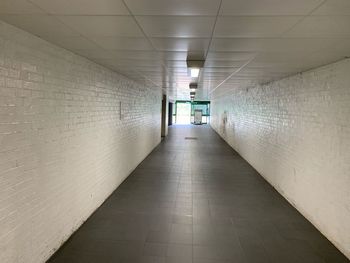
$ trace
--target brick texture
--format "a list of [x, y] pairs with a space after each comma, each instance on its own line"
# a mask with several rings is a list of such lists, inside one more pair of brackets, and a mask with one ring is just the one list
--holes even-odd
[[4, 23], [0, 22], [0, 263], [17, 262], [33, 263], [44, 262], [89, 216], [151, 151], [160, 142], [161, 98], [161, 89], [138, 84], [103, 67]]
[[[345, 60], [268, 84], [231, 89], [227, 93], [213, 93], [211, 126], [259, 172], [268, 181], [345, 254], [350, 258], [350, 79], [350, 60]], [[225, 124], [225, 115], [227, 119]]]

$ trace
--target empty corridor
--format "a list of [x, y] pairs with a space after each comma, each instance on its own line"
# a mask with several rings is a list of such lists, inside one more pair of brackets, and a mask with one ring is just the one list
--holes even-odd
[[343, 255], [279, 194], [243, 159], [216, 134], [209, 126], [174, 126], [169, 129], [169, 135], [137, 168], [106, 201], [48, 262], [54, 263], [85, 262], [126, 262], [181, 263], [268, 262], [291, 263], [304, 262], [326, 263], [349, 262]]

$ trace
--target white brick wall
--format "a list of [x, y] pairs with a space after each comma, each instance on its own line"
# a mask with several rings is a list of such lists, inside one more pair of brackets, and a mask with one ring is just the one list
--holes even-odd
[[[214, 94], [212, 100], [212, 111], [211, 126], [308, 219], [341, 250], [350, 258], [350, 60], [343, 61], [301, 74], [268, 84], [247, 89], [243, 87], [234, 89], [224, 95]], [[225, 110], [227, 114], [226, 128], [222, 121]]]
[[[45, 261], [70, 235], [112, 192], [160, 141], [161, 97], [161, 89], [142, 86], [109, 70], [4, 23], [0, 22], [0, 263], [15, 262], [36, 263]], [[120, 121], [120, 101], [122, 101], [123, 117]]]

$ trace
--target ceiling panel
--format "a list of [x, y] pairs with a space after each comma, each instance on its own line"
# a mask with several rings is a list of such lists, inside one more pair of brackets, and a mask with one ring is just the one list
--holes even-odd
[[62, 23], [54, 17], [46, 15], [0, 15], [0, 19], [8, 23], [18, 27], [33, 34], [43, 38], [58, 37], [64, 37], [79, 36], [79, 34], [68, 27]]
[[153, 71], [155, 72], [144, 71], [143, 68], [138, 68], [137, 71], [141, 74], [145, 76], [150, 79], [159, 81], [159, 82], [163, 81], [163, 80], [168, 78], [167, 75], [167, 74], [164, 70], [162, 71]]
[[125, 0], [125, 2], [131, 11], [135, 15], [204, 15], [215, 16], [217, 13], [220, 4], [220, 0], [188, 0], [184, 1], [174, 0]]
[[332, 50], [328, 50], [327, 54], [328, 53], [337, 53], [341, 54], [342, 57], [346, 57], [349, 58], [350, 56], [350, 38], [346, 38], [348, 39], [338, 39], [335, 44], [335, 45], [330, 48]]
[[239, 67], [233, 68], [235, 67], [207, 67], [203, 69], [204, 74], [205, 72], [206, 74], [207, 72], [210, 77], [210, 74], [215, 75], [217, 73], [231, 73], [237, 70], [238, 68], [239, 70]]
[[296, 63], [300, 63], [302, 64], [306, 62], [304, 61], [309, 53], [295, 52], [260, 52], [256, 57], [251, 63], [257, 62], [270, 63], [292, 63], [292, 64]]
[[209, 38], [205, 39], [201, 38], [151, 38], [151, 40], [154, 46], [157, 50], [164, 51], [202, 51], [203, 53], [204, 54], [208, 47], [210, 40]]
[[135, 64], [135, 60], [125, 59], [105, 59], [106, 63], [108, 60], [110, 64], [121, 66], [129, 66], [134, 68], [139, 67], [157, 68], [157, 67], [161, 68], [163, 66], [158, 62], [160, 61], [150, 60], [138, 60]]
[[235, 15], [239, 16], [246, 15], [306, 15], [319, 5], [324, 0], [294, 0], [290, 1], [276, 0], [223, 0], [222, 6], [220, 14], [223, 15]]
[[182, 52], [178, 51], [174, 52], [173, 51], [171, 52], [159, 52], [160, 56], [165, 60], [186, 60], [189, 52]]
[[147, 36], [150, 37], [200, 37], [202, 38], [211, 37], [212, 29], [214, 25], [215, 17], [188, 16], [136, 16], [137, 20]]
[[235, 61], [227, 60], [229, 61], [219, 60], [211, 60], [207, 59], [205, 62], [205, 67], [208, 68], [214, 67], [217, 68], [224, 68], [222, 69], [228, 68], [239, 67], [243, 65], [246, 61]]
[[127, 37], [96, 37], [90, 39], [93, 41], [101, 47], [108, 50], [147, 50], [152, 52], [153, 48], [148, 39], [140, 37], [135, 38]]
[[0, 3], [0, 14], [44, 14], [44, 11], [37, 7], [31, 3], [25, 0], [1, 0]]
[[[203, 75], [205, 76], [202, 78], [207, 79], [216, 79], [214, 78], [219, 79], [217, 78], [222, 79], [223, 79], [230, 75], [226, 72], [207, 72], [207, 73]], [[238, 69], [235, 69], [231, 72], [228, 72], [231, 73], [236, 70]]]
[[[137, 71], [142, 72], [148, 76], [158, 77], [162, 77], [165, 73], [166, 76], [168, 74], [168, 70], [166, 70], [166, 68], [160, 65], [158, 65], [154, 67], [148, 67], [144, 65], [140, 65], [142, 66], [134, 66]], [[160, 73], [162, 74], [159, 74]]]
[[111, 58], [122, 59], [132, 59], [137, 61], [138, 60], [163, 60], [165, 61], [170, 60], [186, 60], [187, 56], [187, 52], [165, 52], [138, 50], [108, 50], [108, 53]]
[[117, 58], [128, 58], [137, 60], [142, 59], [161, 60], [165, 62], [169, 60], [174, 61], [178, 60], [182, 61], [186, 61], [187, 56], [187, 52], [183, 52], [179, 51], [180, 52], [156, 51], [145, 51], [135, 50], [131, 51], [125, 50], [113, 50], [114, 57]]
[[272, 69], [278, 71], [295, 70], [299, 70], [301, 66], [302, 68], [303, 63], [301, 62], [295, 61], [290, 62], [286, 61], [277, 62], [273, 62], [267, 61], [269, 62], [259, 61], [257, 58], [257, 61], [254, 61], [250, 63], [249, 64], [246, 68], [261, 68]]
[[97, 50], [100, 47], [93, 42], [85, 38], [80, 36], [68, 37], [60, 37], [54, 36], [56, 37], [50, 37], [50, 40], [54, 42], [58, 45], [67, 49], [72, 50], [77, 50], [82, 48], [91, 50], [93, 49]]
[[[338, 49], [337, 47], [328, 49], [329, 50], [324, 50], [310, 53], [306, 58], [306, 60], [304, 64], [309, 66], [309, 68], [314, 68], [323, 65], [338, 61], [338, 60], [350, 57], [350, 46], [348, 46], [344, 49]], [[311, 65], [307, 64], [308, 60]]]
[[[0, 19], [23, 29], [83, 56], [133, 79], [154, 86], [160, 86], [183, 98], [188, 98], [189, 93], [188, 84], [193, 81], [199, 81], [198, 93], [204, 100], [211, 89], [223, 90], [240, 85], [251, 85], [255, 83], [269, 81], [332, 62], [350, 55], [350, 7], [349, 0], [295, 0], [291, 1], [277, 0], [223, 0], [220, 12], [220, 0], [34, 0], [0, 0]], [[201, 58], [206, 56], [206, 62], [198, 80], [189, 77], [186, 61], [188, 56]]]
[[309, 16], [304, 19], [289, 32], [284, 36], [291, 37], [350, 37], [350, 16]]
[[248, 16], [236, 17], [226, 16], [224, 17], [219, 17], [217, 21], [216, 27], [214, 33], [215, 38], [216, 37], [278, 37], [280, 36], [298, 22], [302, 17], [298, 16]]
[[122, 0], [68, 0], [29, 0], [50, 14], [69, 15], [129, 15], [128, 9], [127, 9]]
[[318, 38], [314, 39], [310, 38], [214, 38], [211, 44], [211, 51], [231, 51], [258, 52], [308, 52], [322, 49], [335, 44], [336, 40], [329, 38]]
[[108, 51], [101, 48], [95, 49], [84, 49], [83, 47], [79, 49], [75, 49], [74, 52], [82, 56], [89, 58], [94, 61], [98, 63], [99, 63], [100, 60], [113, 58], [114, 57], [114, 53], [112, 51]]
[[83, 35], [89, 37], [113, 36], [136, 37], [143, 37], [142, 31], [139, 28], [131, 16], [57, 16], [63, 23], [72, 28]]
[[153, 51], [135, 50], [113, 50], [111, 51], [109, 50], [112, 55], [113, 53], [113, 56], [111, 57], [118, 59], [132, 59], [137, 61], [138, 60], [157, 59], [161, 58], [161, 55], [157, 52]]
[[254, 57], [256, 53], [252, 52], [213, 52], [209, 51], [207, 56], [207, 60], [225, 61], [237, 61], [248, 60]]
[[169, 70], [174, 67], [178, 67], [183, 68], [187, 71], [187, 64], [186, 59], [182, 60], [168, 60], [164, 61], [164, 63], [168, 68], [169, 66]]
[[333, 62], [337, 61], [346, 57], [346, 54], [350, 54], [350, 46], [344, 47], [338, 49], [331, 47], [321, 50], [313, 52], [301, 53], [262, 53], [257, 56], [254, 61], [250, 63], [247, 67], [261, 67], [269, 69], [273, 67], [283, 70], [285, 69], [290, 71], [290, 74], [307, 70], [327, 64]]
[[281, 78], [289, 75], [291, 73], [289, 72], [275, 72], [267, 70], [259, 69], [258, 71], [257, 69], [245, 68], [237, 74], [237, 78], [244, 77], [244, 76], [249, 77], [253, 80], [266, 81], [272, 78], [274, 79], [277, 78]]
[[312, 15], [350, 15], [350, 1], [348, 0], [326, 0], [323, 5], [313, 12]]

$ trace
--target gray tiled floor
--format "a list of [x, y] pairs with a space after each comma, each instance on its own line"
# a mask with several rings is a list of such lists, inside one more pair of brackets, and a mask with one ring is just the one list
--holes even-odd
[[[234, 151], [208, 126], [174, 126], [170, 128], [169, 135], [139, 166], [129, 177], [49, 261], [53, 263], [75, 263], [80, 262], [89, 263], [112, 262], [183, 263], [192, 262], [197, 263], [256, 262], [263, 263], [267, 262], [290, 263], [304, 262], [326, 263], [349, 262], [343, 255], [285, 200], [245, 161]], [[185, 140], [185, 137], [197, 137], [198, 139]]]

